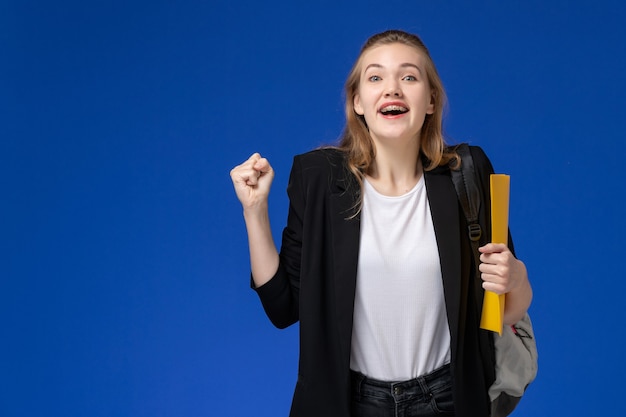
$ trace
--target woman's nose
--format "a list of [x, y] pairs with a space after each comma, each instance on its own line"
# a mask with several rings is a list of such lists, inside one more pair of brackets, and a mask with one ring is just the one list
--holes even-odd
[[385, 96], [393, 96], [400, 97], [402, 94], [401, 90], [399, 87], [397, 83], [390, 83], [386, 88]]

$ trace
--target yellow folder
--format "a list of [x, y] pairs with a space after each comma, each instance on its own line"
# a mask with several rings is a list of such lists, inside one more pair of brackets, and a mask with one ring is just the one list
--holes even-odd
[[[492, 243], [501, 243], [508, 244], [508, 227], [510, 184], [510, 176], [503, 174], [492, 174], [490, 180], [491, 203]], [[505, 294], [499, 295], [490, 291], [486, 291], [484, 296], [480, 327], [484, 329], [496, 332], [501, 335], [503, 327], [503, 319], [505, 304]]]

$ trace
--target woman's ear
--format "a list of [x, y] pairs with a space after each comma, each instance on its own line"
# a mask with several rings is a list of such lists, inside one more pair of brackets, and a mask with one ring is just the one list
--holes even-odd
[[354, 111], [359, 115], [363, 116], [364, 115], [364, 111], [361, 105], [360, 101], [360, 97], [358, 93], [354, 95], [353, 103]]
[[430, 98], [430, 102], [427, 109], [426, 113], [429, 114], [433, 114], [435, 110], [436, 97], [436, 93], [435, 92], [431, 92]]

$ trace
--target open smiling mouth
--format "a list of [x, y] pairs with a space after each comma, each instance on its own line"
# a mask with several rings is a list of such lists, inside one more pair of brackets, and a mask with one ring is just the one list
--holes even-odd
[[389, 105], [391, 106], [387, 106], [380, 109], [381, 114], [385, 115], [386, 116], [391, 116], [400, 115], [408, 112], [408, 109], [402, 106], [396, 105]]

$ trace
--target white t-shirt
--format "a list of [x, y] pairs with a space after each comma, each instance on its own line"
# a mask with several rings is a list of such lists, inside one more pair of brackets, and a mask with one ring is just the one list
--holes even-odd
[[446, 313], [439, 254], [423, 175], [414, 188], [405, 195], [392, 197], [379, 194], [368, 181], [364, 180], [360, 243], [352, 339], [351, 368], [373, 378], [386, 381], [399, 381], [411, 379], [428, 373], [450, 362], [450, 335]]

